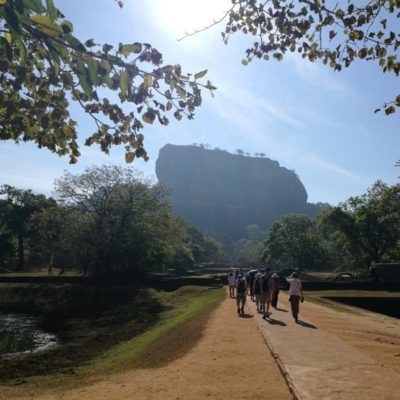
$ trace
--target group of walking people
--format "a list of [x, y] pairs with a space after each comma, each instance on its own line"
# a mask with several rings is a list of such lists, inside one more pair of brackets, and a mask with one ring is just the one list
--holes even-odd
[[[278, 298], [280, 290], [280, 284], [278, 275], [271, 270], [268, 266], [263, 272], [256, 270], [251, 270], [244, 274], [238, 269], [228, 274], [228, 280], [229, 294], [231, 298], [236, 298], [237, 310], [238, 315], [244, 315], [244, 307], [248, 296], [256, 303], [257, 311], [263, 314], [263, 319], [269, 318], [271, 314], [270, 310], [271, 306], [277, 310], [278, 304]], [[298, 323], [299, 305], [303, 300], [302, 286], [301, 282], [298, 278], [298, 274], [295, 272], [286, 280], [290, 283], [289, 294], [289, 301], [291, 305], [292, 316]]]

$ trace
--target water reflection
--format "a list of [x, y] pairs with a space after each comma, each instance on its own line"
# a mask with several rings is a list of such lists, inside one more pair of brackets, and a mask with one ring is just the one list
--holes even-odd
[[36, 352], [46, 350], [57, 345], [57, 339], [55, 335], [40, 330], [37, 326], [37, 319], [28, 316], [12, 314], [0, 314], [0, 358], [10, 357], [14, 357], [20, 354], [31, 352]]

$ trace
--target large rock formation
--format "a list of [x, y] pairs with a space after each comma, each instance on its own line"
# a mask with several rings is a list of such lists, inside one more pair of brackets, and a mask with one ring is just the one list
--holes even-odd
[[307, 203], [307, 192], [296, 174], [292, 171], [280, 166], [278, 162], [267, 158], [251, 157], [236, 155], [221, 150], [207, 150], [201, 147], [193, 146], [178, 146], [168, 144], [161, 149], [156, 164], [156, 173], [159, 181], [172, 189], [171, 199], [175, 213], [185, 217], [194, 225], [203, 231], [221, 238], [235, 238], [244, 237], [246, 226], [255, 224], [264, 230], [274, 221], [287, 214], [300, 213], [315, 216], [318, 207]]

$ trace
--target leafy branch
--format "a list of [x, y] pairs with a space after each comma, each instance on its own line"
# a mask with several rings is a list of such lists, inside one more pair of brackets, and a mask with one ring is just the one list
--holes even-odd
[[[196, 109], [202, 104], [201, 88], [212, 92], [216, 89], [209, 81], [201, 82], [207, 71], [205, 70], [193, 75], [183, 73], [180, 65], [163, 65], [162, 54], [148, 43], [121, 43], [115, 48], [110, 44], [97, 45], [92, 38], [83, 43], [73, 35], [73, 26], [54, 5], [53, 0], [0, 0], [0, 77], [1, 93], [0, 124], [2, 128], [0, 140], [33, 141], [40, 147], [45, 147], [61, 156], [69, 154], [71, 163], [76, 162], [80, 154], [77, 139], [77, 123], [71, 119], [69, 112], [69, 101], [76, 101], [94, 120], [97, 130], [86, 138], [85, 145], [98, 144], [106, 154], [113, 145], [125, 145], [125, 160], [130, 163], [137, 157], [148, 159], [144, 145], [143, 124], [153, 124], [156, 118], [161, 125], [169, 124], [168, 113], [173, 113], [175, 119], [180, 120], [183, 115], [192, 120]], [[112, 102], [107, 98], [99, 99], [98, 89], [117, 93], [119, 102]], [[121, 8], [122, 2], [116, 0]]]

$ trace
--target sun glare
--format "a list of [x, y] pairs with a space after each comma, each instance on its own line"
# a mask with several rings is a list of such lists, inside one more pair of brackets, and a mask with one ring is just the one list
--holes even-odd
[[179, 39], [187, 33], [191, 33], [213, 23], [213, 21], [221, 18], [231, 5], [230, 0], [153, 0], [150, 4], [158, 25], [163, 31], [170, 35], [175, 39]]

